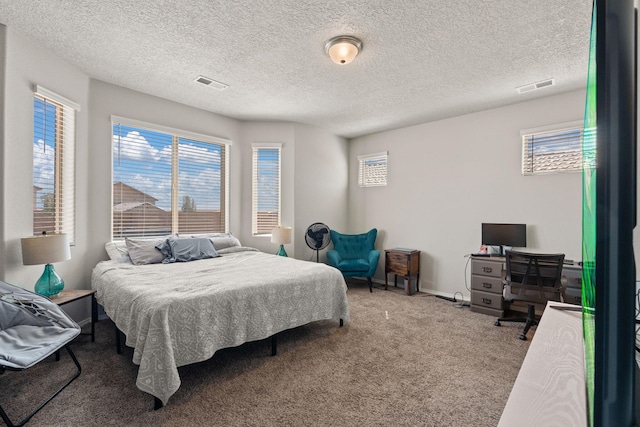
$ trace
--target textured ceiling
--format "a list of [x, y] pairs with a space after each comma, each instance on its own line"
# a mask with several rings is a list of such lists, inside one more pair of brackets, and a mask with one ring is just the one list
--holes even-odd
[[[319, 126], [341, 136], [350, 137], [416, 124], [585, 87], [592, 1], [580, 0], [461, 0], [455, 1], [409, 0], [256, 0], [252, 1], [208, 0], [0, 0], [0, 21], [81, 69], [91, 77], [238, 119], [294, 121]], [[322, 50], [327, 39], [343, 33], [361, 38], [364, 49], [350, 65], [335, 65]], [[556, 79], [556, 86], [518, 96], [516, 87], [550, 78]], [[199, 74], [230, 85], [224, 92], [203, 86], [193, 81]]]

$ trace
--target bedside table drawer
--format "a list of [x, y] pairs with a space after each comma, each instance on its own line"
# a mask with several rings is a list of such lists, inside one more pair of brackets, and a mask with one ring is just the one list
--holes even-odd
[[472, 268], [471, 275], [479, 275], [496, 277], [501, 278], [502, 270], [502, 262], [483, 261], [474, 259], [472, 263]]
[[475, 275], [471, 275], [471, 289], [475, 291], [481, 291], [499, 294], [502, 295], [503, 289], [503, 284], [501, 278]]
[[503, 299], [501, 294], [479, 291], [474, 291], [471, 296], [471, 304], [483, 307], [496, 309], [499, 310], [503, 310]]

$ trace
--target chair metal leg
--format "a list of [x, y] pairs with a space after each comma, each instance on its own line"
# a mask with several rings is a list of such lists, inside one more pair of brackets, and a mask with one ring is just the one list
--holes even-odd
[[78, 378], [81, 372], [81, 367], [77, 359], [71, 349], [68, 343], [65, 347], [72, 359], [78, 371], [63, 385], [54, 393], [43, 402], [34, 410], [18, 423], [14, 425], [4, 410], [0, 405], [0, 416], [5, 423], [9, 427], [20, 427], [24, 425], [38, 412], [72, 382], [77, 378]]
[[370, 292], [372, 292], [372, 282], [371, 277], [367, 277], [368, 284], [369, 286]]

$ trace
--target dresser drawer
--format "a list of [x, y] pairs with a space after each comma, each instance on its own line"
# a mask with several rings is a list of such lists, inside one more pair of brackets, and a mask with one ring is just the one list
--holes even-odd
[[501, 295], [503, 291], [503, 284], [501, 278], [495, 277], [484, 276], [476, 275], [471, 275], [471, 289], [474, 291], [482, 291], [487, 292], [496, 293]]
[[488, 261], [473, 259], [471, 265], [472, 263], [472, 268], [471, 275], [479, 275], [496, 277], [500, 278], [502, 273], [502, 262], [496, 262]]
[[501, 310], [503, 310], [504, 305], [504, 301], [502, 295], [500, 294], [493, 293], [481, 291], [473, 291], [471, 297], [471, 304], [474, 305]]
[[500, 310], [487, 307], [484, 306], [472, 305], [471, 304], [470, 311], [480, 313], [496, 317], [503, 317], [504, 315], [504, 310]]

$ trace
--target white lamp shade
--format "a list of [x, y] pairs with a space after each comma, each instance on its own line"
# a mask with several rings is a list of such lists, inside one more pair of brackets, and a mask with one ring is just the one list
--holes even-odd
[[66, 234], [46, 234], [48, 235], [34, 236], [21, 239], [23, 265], [36, 265], [53, 263], [67, 260], [71, 258], [68, 237]]
[[272, 228], [271, 238], [271, 242], [277, 244], [287, 244], [291, 243], [291, 234], [292, 230], [291, 227], [284, 227], [281, 226]]
[[330, 57], [335, 63], [340, 64], [347, 64], [351, 62], [355, 58], [358, 53], [358, 48], [354, 45], [347, 42], [339, 43], [334, 45], [330, 48], [328, 53]]

